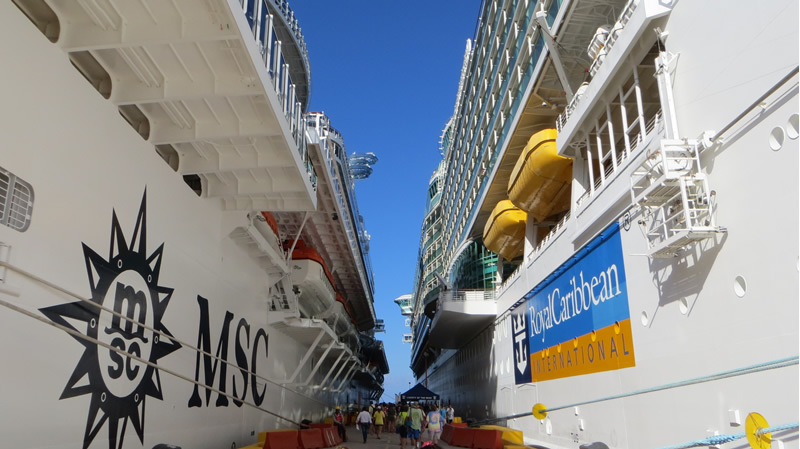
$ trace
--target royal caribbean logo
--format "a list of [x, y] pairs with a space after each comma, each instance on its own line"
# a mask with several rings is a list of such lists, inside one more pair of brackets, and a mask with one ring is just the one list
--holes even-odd
[[[75, 332], [70, 334], [85, 348], [59, 399], [65, 399], [91, 394], [89, 410], [85, 430], [83, 448], [87, 448], [107, 423], [110, 449], [122, 449], [126, 428], [131, 424], [140, 441], [144, 444], [145, 404], [147, 396], [162, 400], [161, 380], [157, 366], [158, 360], [182, 347], [161, 322], [174, 289], [158, 285], [163, 249], [163, 244], [148, 256], [146, 250], [146, 195], [145, 191], [130, 242], [127, 242], [114, 210], [112, 217], [109, 255], [107, 260], [83, 243], [84, 256], [91, 292], [90, 300], [63, 304], [40, 309], [50, 320]], [[73, 326], [76, 321], [84, 324]]]

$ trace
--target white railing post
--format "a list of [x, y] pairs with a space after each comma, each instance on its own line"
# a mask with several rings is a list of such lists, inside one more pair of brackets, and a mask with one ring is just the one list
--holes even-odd
[[285, 63], [282, 66], [281, 89], [282, 110], [285, 116], [287, 113], [287, 107], [289, 88], [288, 84], [289, 82], [289, 64]]
[[605, 185], [605, 166], [603, 158], [603, 152], [599, 126], [597, 122], [595, 125], [597, 150], [598, 158], [600, 167], [601, 183]]
[[589, 171], [590, 187], [590, 195], [593, 196], [595, 192], [595, 179], [592, 154], [591, 149], [590, 140], [587, 134], [586, 141], [586, 154]]
[[285, 113], [286, 114], [290, 124], [290, 129], [294, 130], [296, 124], [294, 115], [295, 93], [296, 88], [294, 84], [291, 84], [289, 87], [286, 104]]
[[269, 72], [271, 63], [273, 59], [271, 49], [272, 51], [272, 35], [274, 23], [274, 19], [272, 15], [268, 14], [267, 16], [266, 25], [264, 36], [264, 54], [263, 54], [265, 66]]
[[616, 146], [612, 118], [610, 105], [607, 104], [606, 107], [606, 128], [608, 133], [609, 139], [610, 152], [612, 157], [612, 166], [615, 174], [617, 172], [618, 166]]
[[270, 68], [273, 74], [274, 89], [280, 96], [280, 70], [281, 48], [282, 44], [279, 40], [275, 42], [273, 50], [273, 57], [272, 64]]
[[[637, 110], [640, 129], [640, 133], [639, 134], [640, 138], [639, 143], [643, 142], [646, 132], [646, 124], [644, 116], [644, 112], [642, 95], [637, 68], [634, 67], [633, 73], [634, 75], [634, 83], [635, 93], [637, 105]], [[667, 136], [671, 138], [673, 136]]]
[[630, 140], [629, 135], [630, 130], [627, 118], [625, 102], [627, 99], [627, 94], [623, 90], [621, 85], [619, 89], [620, 107], [620, 112], [622, 127], [621, 125], [625, 147], [625, 152], [626, 156], [630, 156], [631, 152]]

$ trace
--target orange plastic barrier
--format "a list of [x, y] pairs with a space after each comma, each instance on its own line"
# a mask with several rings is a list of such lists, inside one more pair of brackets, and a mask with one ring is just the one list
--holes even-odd
[[446, 424], [443, 428], [443, 430], [440, 438], [441, 440], [446, 442], [448, 445], [451, 444], [454, 428], [451, 424]]
[[298, 438], [298, 430], [286, 430], [282, 431], [272, 431], [267, 433], [263, 448], [264, 449], [300, 449]]
[[474, 435], [472, 449], [503, 449], [504, 445], [502, 440], [500, 431], [492, 429], [473, 429]]
[[454, 422], [450, 424], [448, 424], [454, 427], [468, 427], [468, 423], [464, 423], [460, 422], [458, 423]]
[[313, 423], [309, 424], [310, 429], [311, 428], [318, 428], [325, 429], [323, 428], [333, 427], [333, 424], [323, 423]]
[[453, 446], [468, 448], [471, 448], [474, 440], [475, 429], [468, 428], [464, 427], [454, 427], [453, 435], [452, 440], [449, 444]]
[[317, 428], [311, 429], [305, 429], [299, 431], [299, 435], [300, 445], [301, 449], [321, 449], [327, 447], [323, 439], [322, 429]]

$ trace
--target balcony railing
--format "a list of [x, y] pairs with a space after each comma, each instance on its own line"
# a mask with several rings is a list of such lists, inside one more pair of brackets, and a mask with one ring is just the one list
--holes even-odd
[[439, 299], [439, 306], [440, 308], [443, 301], [494, 301], [496, 296], [495, 291], [493, 290], [482, 290], [478, 289], [476, 290], [447, 290], [440, 292]]
[[[308, 56], [307, 47], [303, 36], [294, 13], [286, 0], [270, 0], [270, 4], [274, 5], [276, 10], [280, 11], [293, 34], [301, 51], [306, 67], [310, 67], [308, 60]], [[244, 4], [247, 0], [243, 0]]]
[[[629, 0], [627, 4], [621, 13], [618, 20], [608, 34], [607, 38], [599, 45], [600, 49], [597, 53], [589, 69], [590, 75], [594, 76], [599, 68], [602, 64], [606, 56], [616, 42], [621, 32], [627, 24], [634, 11], [638, 5], [639, 0]], [[583, 93], [588, 85], [588, 83], [583, 83], [565, 109], [558, 117], [556, 121], [556, 129], [560, 132], [584, 96]]]
[[[285, 59], [281, 51], [282, 44], [275, 33], [274, 26], [274, 17], [268, 13], [266, 0], [241, 0], [241, 7], [251, 26], [251, 30], [259, 48], [266, 69], [272, 80], [272, 86], [281, 103], [283, 114], [287, 121], [294, 141], [297, 146], [300, 157], [306, 162], [306, 170], [313, 189], [316, 190], [316, 175], [307, 155], [306, 128], [306, 120], [301, 102], [297, 100], [295, 93], [296, 89], [289, 76], [289, 64], [285, 63]], [[286, 22], [294, 26], [293, 30], [308, 68], [307, 52], [295, 18], [285, 1], [269, 0], [280, 11], [285, 14]]]
[[320, 145], [324, 158], [325, 169], [329, 172], [332, 182], [332, 190], [335, 194], [335, 198], [340, 212], [338, 216], [344, 225], [346, 232], [349, 246], [355, 259], [361, 261], [364, 269], [359, 273], [372, 293], [374, 289], [374, 282], [371, 262], [364, 239], [368, 235], [362, 225], [355, 195], [352, 178], [350, 174], [348, 164], [339, 162], [331, 142], [338, 140], [337, 144], [343, 147], [343, 141], [340, 134], [330, 126], [328, 117], [318, 112], [311, 112], [306, 115], [308, 122], [316, 128], [321, 137]]

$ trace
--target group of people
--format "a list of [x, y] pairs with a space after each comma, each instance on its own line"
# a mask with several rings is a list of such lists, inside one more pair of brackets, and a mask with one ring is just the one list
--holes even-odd
[[[451, 404], [441, 410], [435, 405], [424, 407], [416, 401], [409, 404], [372, 404], [363, 408], [356, 418], [356, 424], [362, 432], [364, 444], [366, 443], [370, 429], [374, 430], [376, 437], [380, 440], [385, 425], [387, 432], [399, 434], [401, 449], [405, 449], [410, 440], [411, 448], [417, 449], [422, 442], [423, 431], [428, 433], [428, 440], [435, 444], [438, 440], [445, 423], [452, 423], [454, 418], [454, 410]], [[344, 431], [344, 424], [339, 426], [340, 436]], [[334, 422], [344, 422], [339, 420], [335, 413]], [[341, 415], [341, 411], [337, 408], [337, 414]]]

